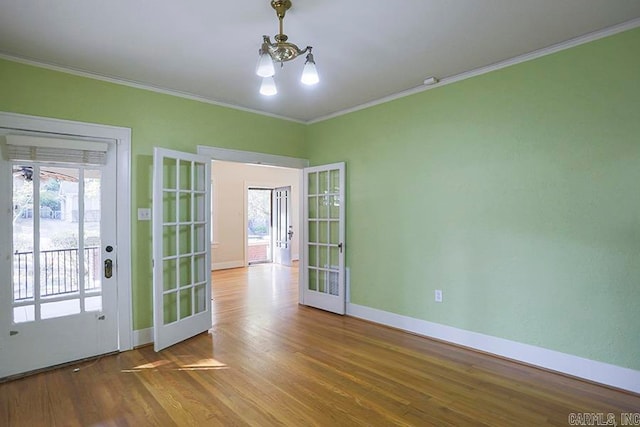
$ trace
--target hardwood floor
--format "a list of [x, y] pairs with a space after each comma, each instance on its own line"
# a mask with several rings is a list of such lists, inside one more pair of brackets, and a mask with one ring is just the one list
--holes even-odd
[[214, 325], [210, 333], [200, 335], [159, 353], [147, 347], [39, 374], [0, 385], [0, 426], [192, 425], [201, 426], [257, 425], [325, 426], [344, 425], [431, 425], [514, 426], [569, 425], [569, 413], [614, 413], [619, 424], [621, 412], [640, 412], [640, 396], [609, 389], [362, 321], [297, 305], [297, 269], [266, 264], [214, 273]]

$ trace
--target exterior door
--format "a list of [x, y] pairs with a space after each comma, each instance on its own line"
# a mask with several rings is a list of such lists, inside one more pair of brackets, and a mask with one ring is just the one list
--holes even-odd
[[288, 266], [292, 266], [291, 255], [291, 243], [294, 233], [291, 218], [291, 186], [287, 186], [274, 189], [272, 199], [273, 206], [272, 210], [273, 214], [274, 250], [274, 262]]
[[0, 378], [27, 372], [118, 350], [118, 332], [116, 266], [116, 145], [114, 141], [101, 142], [74, 140], [59, 136], [5, 135], [3, 141], [5, 156], [1, 161], [0, 191], [12, 197], [12, 204], [2, 211], [2, 231], [11, 252], [1, 258], [2, 270], [7, 272], [0, 284], [0, 325], [2, 332], [0, 342]]
[[345, 290], [345, 163], [337, 163], [304, 169], [304, 215], [306, 227], [303, 263], [303, 304], [344, 315], [346, 302]]
[[210, 253], [210, 159], [206, 157], [158, 148], [154, 148], [153, 234], [154, 348], [158, 351], [210, 329], [212, 325], [211, 300]]

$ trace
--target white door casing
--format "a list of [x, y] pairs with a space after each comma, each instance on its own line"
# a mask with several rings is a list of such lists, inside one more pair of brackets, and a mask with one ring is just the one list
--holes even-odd
[[[1, 239], [11, 243], [13, 230], [13, 212], [11, 198], [13, 177], [11, 164], [28, 167], [35, 175], [34, 184], [38, 183], [40, 174], [52, 170], [72, 172], [77, 175], [78, 187], [83, 191], [84, 184], [99, 178], [101, 235], [99, 253], [92, 264], [84, 250], [76, 250], [78, 277], [82, 281], [91, 264], [102, 290], [88, 290], [78, 284], [64, 294], [50, 295], [51, 291], [40, 292], [40, 276], [30, 273], [37, 281], [29, 293], [16, 296], [13, 281], [15, 252], [11, 244], [0, 247], [0, 267], [4, 280], [0, 286], [0, 377], [5, 377], [118, 350], [131, 349], [130, 262], [129, 157], [130, 129], [51, 119], [0, 112], [0, 134], [45, 136], [71, 142], [81, 148], [96, 140], [106, 142], [106, 165], [97, 167], [61, 162], [12, 162], [2, 159], [0, 183], [0, 197], [6, 201], [2, 205], [9, 208], [0, 213], [5, 219], [0, 227]], [[103, 265], [107, 257], [113, 261], [112, 278], [103, 277]], [[52, 269], [42, 253], [32, 264], [42, 266], [43, 273]], [[67, 305], [75, 306], [71, 313], [51, 311], [51, 307]], [[39, 224], [39, 204], [33, 208], [36, 214], [32, 228]], [[15, 310], [30, 313], [26, 318], [14, 317]], [[85, 213], [82, 197], [79, 202], [80, 220]], [[101, 307], [91, 306], [99, 298]], [[38, 186], [34, 186], [33, 194], [38, 197]], [[38, 237], [34, 233], [33, 242], [38, 245]], [[107, 246], [111, 246], [111, 253], [106, 251]]]
[[154, 349], [158, 351], [205, 331], [212, 327], [210, 261], [210, 181], [210, 161], [208, 157], [155, 147], [154, 152], [153, 203], [153, 253]]
[[346, 306], [345, 279], [345, 162], [332, 164], [317, 166], [304, 169], [303, 197], [305, 233], [302, 272], [302, 304], [344, 315]]

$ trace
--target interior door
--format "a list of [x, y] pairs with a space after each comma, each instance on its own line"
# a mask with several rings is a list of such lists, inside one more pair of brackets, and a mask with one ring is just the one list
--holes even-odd
[[2, 332], [0, 342], [0, 378], [27, 372], [118, 350], [116, 259], [116, 143], [70, 140], [68, 136], [9, 135], [2, 138], [6, 157], [2, 159], [0, 189], [3, 199], [13, 198], [1, 212], [2, 234], [8, 250], [0, 256], [3, 273], [0, 285], [0, 325]]
[[274, 262], [288, 266], [292, 266], [291, 255], [291, 243], [294, 233], [291, 218], [291, 186], [287, 186], [274, 189], [272, 199], [273, 206], [272, 210], [273, 214], [274, 248]]
[[344, 265], [345, 253], [345, 163], [336, 163], [304, 169], [304, 216], [306, 227], [303, 263], [303, 304], [340, 314], [345, 314], [345, 269]]
[[154, 269], [153, 273], [154, 327], [154, 349], [158, 351], [210, 329], [212, 325], [211, 300], [210, 253], [210, 159], [206, 157], [159, 148], [154, 148], [153, 209], [153, 251]]

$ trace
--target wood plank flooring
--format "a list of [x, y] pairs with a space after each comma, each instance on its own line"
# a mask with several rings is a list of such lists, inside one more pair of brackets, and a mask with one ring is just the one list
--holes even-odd
[[325, 426], [350, 425], [376, 426], [399, 425], [430, 426], [517, 426], [568, 425], [569, 413], [614, 413], [619, 424], [621, 412], [640, 412], [640, 396], [613, 390], [348, 317], [336, 315], [297, 305], [297, 269], [266, 264], [214, 273], [214, 325], [210, 333], [200, 335], [160, 353], [146, 347], [0, 384], [0, 426], [217, 426], [254, 425]]

